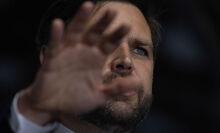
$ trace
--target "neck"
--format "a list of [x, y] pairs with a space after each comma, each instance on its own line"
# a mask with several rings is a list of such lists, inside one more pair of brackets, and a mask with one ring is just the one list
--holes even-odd
[[[85, 121], [79, 119], [75, 117], [67, 115], [62, 115], [60, 118], [60, 123], [61, 123], [68, 128], [73, 131], [77, 133], [89, 133], [87, 132], [92, 133], [114, 133], [114, 129], [115, 129], [114, 127], [111, 129], [107, 131], [105, 131], [92, 124]], [[128, 133], [130, 132], [125, 132]]]

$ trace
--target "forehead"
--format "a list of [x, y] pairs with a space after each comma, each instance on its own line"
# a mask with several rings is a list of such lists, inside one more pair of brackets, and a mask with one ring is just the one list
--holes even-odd
[[128, 37], [137, 38], [150, 42], [152, 42], [151, 37], [151, 32], [146, 20], [144, 16], [140, 10], [135, 6], [131, 4], [123, 2], [107, 1], [109, 2], [101, 2], [97, 4], [96, 5], [95, 10], [94, 10], [89, 23], [90, 23], [90, 25], [94, 24], [105, 12], [106, 10], [111, 9], [117, 11], [117, 15], [115, 19], [113, 21], [111, 25], [107, 28], [106, 33], [109, 33], [113, 31], [118, 27], [123, 24], [129, 25], [131, 27], [131, 31], [128, 36]]

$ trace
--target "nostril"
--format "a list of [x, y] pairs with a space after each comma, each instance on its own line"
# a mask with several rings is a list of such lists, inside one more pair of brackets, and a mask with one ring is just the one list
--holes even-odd
[[124, 69], [124, 66], [122, 64], [118, 64], [117, 66], [116, 64], [116, 69], [121, 69], [119, 70]]
[[114, 59], [111, 65], [111, 70], [118, 73], [125, 73], [129, 74], [130, 73], [133, 71], [133, 67], [130, 59], [129, 61], [127, 58], [125, 59], [119, 58], [115, 60]]
[[119, 65], [116, 65], [115, 69], [120, 70], [131, 70], [133, 68], [131, 66], [127, 66], [127, 67], [121, 64], [117, 64]]

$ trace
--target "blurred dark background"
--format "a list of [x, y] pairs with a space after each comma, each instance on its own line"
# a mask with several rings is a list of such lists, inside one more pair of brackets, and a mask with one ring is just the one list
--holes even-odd
[[[152, 11], [156, 13], [162, 26], [162, 41], [158, 48], [158, 54], [155, 68], [154, 87], [153, 85], [154, 100], [151, 111], [148, 116], [138, 127], [136, 131], [138, 133], [220, 133], [220, 127], [220, 66], [220, 52], [220, 37], [220, 10], [219, 6], [220, 2], [216, 0], [161, 0], [153, 0], [145, 3], [153, 6]], [[54, 0], [0, 0], [0, 31], [1, 35], [0, 39], [0, 104], [2, 104], [6, 98], [29, 85], [33, 80], [39, 66], [38, 55], [34, 41], [41, 16]]]

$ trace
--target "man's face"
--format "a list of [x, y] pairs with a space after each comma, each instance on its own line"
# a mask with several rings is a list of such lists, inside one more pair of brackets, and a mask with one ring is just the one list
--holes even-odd
[[[143, 15], [139, 9], [132, 5], [127, 3], [117, 2], [104, 2], [96, 5], [96, 8], [89, 22], [88, 27], [95, 23], [103, 14], [106, 10], [110, 8], [117, 11], [117, 15], [115, 19], [105, 32], [105, 34], [111, 33], [113, 31], [118, 27], [123, 24], [130, 25], [131, 29], [130, 33], [123, 40], [120, 45], [116, 48], [114, 52], [109, 55], [105, 63], [103, 70], [103, 82], [107, 84], [113, 81], [117, 78], [127, 78], [132, 76], [137, 78], [141, 83], [141, 87], [133, 89], [137, 91], [130, 91], [108, 101], [105, 106], [98, 111], [94, 111], [93, 113], [90, 113], [84, 118], [89, 120], [91, 115], [97, 114], [97, 112], [108, 115], [111, 115], [111, 118], [119, 122], [126, 121], [137, 119], [140, 115], [143, 116], [143, 114], [148, 108], [151, 102], [152, 90], [153, 61], [153, 48], [150, 29]], [[108, 117], [107, 115], [102, 117]], [[91, 119], [95, 119], [92, 116]]]

